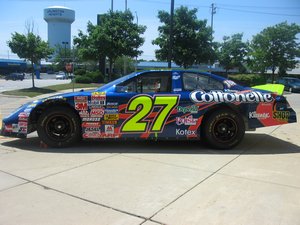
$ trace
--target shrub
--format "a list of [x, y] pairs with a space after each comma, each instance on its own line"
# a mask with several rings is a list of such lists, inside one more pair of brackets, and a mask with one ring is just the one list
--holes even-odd
[[102, 83], [104, 82], [104, 78], [101, 72], [97, 71], [92, 71], [94, 72], [89, 72], [84, 75], [88, 77], [92, 80], [93, 83]]
[[83, 83], [87, 84], [92, 83], [92, 79], [90, 77], [86, 76], [76, 76], [75, 79], [75, 83]]
[[84, 75], [86, 72], [86, 70], [84, 69], [76, 69], [78, 70], [74, 70], [74, 73], [77, 77], [79, 75], [80, 76]]
[[256, 74], [239, 74], [237, 75], [229, 75], [229, 78], [239, 84], [245, 86], [249, 86], [249, 87], [257, 85], [261, 85], [266, 83], [266, 79], [264, 75]]
[[104, 78], [102, 74], [98, 71], [93, 71], [95, 72], [88, 72], [83, 75], [76, 76], [75, 81], [77, 83], [102, 83], [104, 82]]

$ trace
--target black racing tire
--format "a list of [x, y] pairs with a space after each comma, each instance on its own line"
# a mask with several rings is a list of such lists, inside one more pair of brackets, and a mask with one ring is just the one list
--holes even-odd
[[54, 147], [67, 147], [72, 145], [81, 139], [81, 125], [79, 116], [70, 108], [65, 106], [53, 106], [53, 107], [46, 109], [41, 115], [38, 120], [37, 125], [37, 132], [39, 137], [43, 142], [49, 146]]
[[230, 149], [238, 145], [243, 138], [245, 133], [245, 126], [242, 118], [236, 113], [231, 110], [227, 109], [221, 109], [216, 111], [215, 111], [209, 115], [207, 119], [205, 119], [202, 134], [204, 137], [204, 141], [212, 147], [216, 149]]

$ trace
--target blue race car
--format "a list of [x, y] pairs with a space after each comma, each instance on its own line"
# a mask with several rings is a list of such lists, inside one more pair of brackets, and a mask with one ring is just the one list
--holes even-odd
[[22, 106], [3, 120], [1, 134], [5, 136], [11, 136], [24, 138], [30, 133], [36, 130], [40, 139], [47, 145], [55, 147], [64, 147], [69, 146], [82, 139], [152, 139], [156, 140], [167, 139], [202, 139], [214, 148], [223, 149], [233, 148], [242, 140], [246, 130], [255, 130], [255, 128], [296, 122], [296, 114], [282, 95], [271, 92], [240, 86], [230, 80], [211, 74], [192, 71], [148, 71], [129, 74], [92, 91], [83, 91], [63, 94], [30, 102]]

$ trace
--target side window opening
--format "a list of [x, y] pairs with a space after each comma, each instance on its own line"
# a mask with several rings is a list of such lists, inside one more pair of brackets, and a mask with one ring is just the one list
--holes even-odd
[[222, 82], [219, 81], [214, 79], [209, 76], [199, 74], [195, 73], [184, 73], [183, 76], [183, 82], [184, 90], [189, 91], [197, 90], [198, 89], [207, 91], [212, 90], [223, 90], [224, 87], [223, 86]]
[[167, 75], [169, 74], [159, 73], [152, 73], [154, 74], [149, 73], [151, 74], [146, 74], [142, 76], [138, 79], [137, 85], [137, 89], [138, 93], [153, 93], [166, 92], [170, 92], [171, 88], [171, 77]]
[[134, 79], [131, 79], [127, 81], [121, 83], [117, 85], [115, 91], [118, 93], [133, 93], [137, 92], [137, 85], [135, 77]]
[[132, 79], [125, 81], [121, 83], [116, 86], [115, 92], [120, 93], [153, 93], [166, 92], [170, 92], [171, 90], [171, 78], [170, 74], [164, 73], [148, 73]]

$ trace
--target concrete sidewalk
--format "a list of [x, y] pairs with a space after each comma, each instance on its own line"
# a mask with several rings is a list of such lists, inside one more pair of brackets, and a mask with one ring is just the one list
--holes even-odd
[[[118, 225], [122, 224], [135, 225], [141, 224], [145, 225], [166, 224], [175, 225], [222, 224], [227, 225], [244, 224], [273, 224], [295, 225], [300, 223], [300, 154], [299, 123], [259, 129], [255, 132], [247, 133], [243, 142], [232, 151], [216, 151], [208, 149], [196, 142], [127, 142], [125, 146], [123, 142], [84, 142], [75, 147], [64, 149], [40, 148], [38, 139], [35, 134], [24, 140], [5, 138], [0, 138], [0, 224], [10, 225], [59, 224], [85, 224]], [[292, 95], [288, 98], [300, 119], [299, 95]]]

